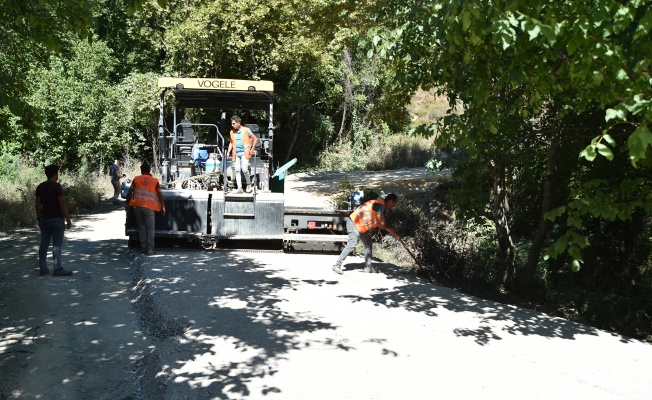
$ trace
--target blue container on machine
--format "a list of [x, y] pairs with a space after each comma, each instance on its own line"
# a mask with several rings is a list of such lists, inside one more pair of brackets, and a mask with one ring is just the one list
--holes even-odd
[[364, 193], [363, 189], [359, 189], [361, 190], [353, 190], [351, 193], [350, 203], [351, 205], [351, 209], [354, 209], [361, 205], [364, 201]]
[[208, 151], [206, 150], [199, 150], [197, 154], [197, 158], [196, 161], [201, 162], [203, 162], [207, 160], [208, 156]]
[[216, 172], [220, 170], [221, 165], [221, 161], [218, 159], [216, 154], [211, 154], [211, 156], [206, 159], [205, 164], [205, 172], [208, 173]]

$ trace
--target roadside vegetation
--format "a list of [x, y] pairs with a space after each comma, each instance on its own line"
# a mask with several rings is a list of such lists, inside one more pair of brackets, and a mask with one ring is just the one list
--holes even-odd
[[[651, 261], [649, 244], [638, 250], [628, 242], [630, 235], [640, 233], [652, 237], [652, 220], [633, 221], [627, 224], [617, 223], [607, 227], [595, 240], [606, 245], [593, 247], [587, 253], [590, 259], [603, 260], [607, 263], [591, 269], [574, 272], [566, 267], [562, 261], [542, 263], [535, 287], [528, 296], [521, 296], [504, 288], [500, 283], [502, 277], [498, 274], [500, 261], [496, 251], [495, 225], [491, 220], [466, 221], [456, 217], [454, 205], [450, 200], [456, 186], [453, 180], [448, 179], [432, 184], [423, 191], [400, 193], [400, 203], [388, 216], [388, 223], [396, 228], [407, 249], [390, 235], [380, 231], [374, 232], [374, 257], [412, 271], [422, 279], [472, 295], [508, 304], [517, 305], [643, 340], [652, 341], [651, 315], [652, 277], [648, 269]], [[340, 183], [334, 203], [345, 204], [354, 187], [346, 179]], [[517, 243], [516, 263], [519, 269], [527, 262], [527, 250], [530, 244], [524, 241]], [[375, 199], [381, 195], [376, 191], [365, 188], [365, 199]], [[621, 268], [619, 261], [623, 257], [639, 268]], [[357, 252], [362, 255], [363, 247], [359, 242]], [[604, 275], [610, 276], [605, 282]]]
[[[37, 185], [46, 180], [42, 165], [35, 165], [33, 161], [5, 153], [0, 156], [0, 232], [4, 232], [19, 228], [36, 227], [35, 212], [35, 192]], [[113, 195], [113, 190], [108, 173], [108, 166], [102, 171], [92, 168], [86, 163], [82, 163], [78, 169], [61, 170], [59, 180], [62, 185], [69, 210], [73, 216], [90, 210], [100, 202], [108, 201]], [[136, 174], [140, 174], [139, 169], [140, 162], [128, 156], [120, 169], [131, 179]]]
[[[295, 170], [376, 170], [418, 166], [451, 171], [451, 180], [420, 194], [406, 194], [396, 214], [406, 237], [434, 278], [475, 294], [492, 293], [601, 327], [652, 340], [652, 121], [651, 50], [652, 8], [649, 0], [546, 1], [533, 6], [530, 1], [490, 2], [479, 0], [452, 2], [270, 0], [263, 2], [212, 0], [185, 1], [146, 0], [82, 2], [71, 8], [65, 0], [9, 0], [0, 3], [1, 39], [0, 99], [0, 227], [31, 225], [32, 194], [46, 164], [55, 163], [63, 167], [62, 182], [74, 212], [111, 194], [105, 168], [115, 159], [157, 160], [158, 75], [272, 80], [275, 84], [275, 163], [298, 159]], [[405, 258], [397, 245], [389, 250]]]
[[[503, 285], [503, 273], [496, 235], [496, 226], [489, 209], [473, 218], [464, 218], [459, 205], [463, 182], [453, 178], [436, 183], [421, 191], [399, 193], [401, 200], [389, 217], [390, 224], [396, 227], [412, 254], [389, 235], [375, 233], [374, 255], [385, 261], [412, 270], [422, 278], [472, 295], [546, 312], [553, 315], [652, 342], [652, 215], [639, 210], [636, 218], [626, 221], [592, 221], [601, 228], [592, 232], [592, 241], [598, 245], [586, 248], [585, 259], [591, 261], [583, 268], [575, 272], [561, 259], [540, 260], [534, 285], [526, 297], [508, 289]], [[435, 143], [421, 137], [417, 139], [402, 135], [393, 148], [381, 142], [370, 145], [368, 151], [356, 155], [357, 162], [351, 161], [350, 147], [335, 148], [321, 156], [323, 160], [339, 160], [326, 166], [323, 170], [381, 170], [417, 166], [411, 157], [391, 157], [410, 148], [409, 154], [427, 154], [429, 162], [442, 162], [453, 166], [463, 163], [468, 156], [462, 151], [444, 151], [435, 147]], [[514, 261], [518, 272], [527, 265], [531, 244], [532, 221], [516, 203], [513, 212], [519, 218], [512, 218], [511, 227], [516, 233]], [[408, 107], [414, 121], [425, 115], [432, 121], [446, 116], [447, 106], [443, 108], [433, 92], [419, 91]], [[509, 189], [513, 199], [526, 199], [533, 194], [529, 175], [516, 176], [517, 182]], [[339, 186], [333, 203], [344, 205], [354, 187], [345, 178]], [[365, 199], [377, 199], [382, 194], [365, 188]], [[436, 99], [423, 105], [423, 98]], [[388, 154], [387, 159], [378, 154]]]

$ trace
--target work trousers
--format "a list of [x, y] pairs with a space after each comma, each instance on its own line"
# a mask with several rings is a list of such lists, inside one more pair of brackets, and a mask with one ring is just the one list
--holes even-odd
[[140, 246], [144, 249], [149, 249], [154, 250], [155, 224], [155, 211], [148, 208], [135, 206], [137, 207], [133, 207], [133, 211], [138, 227]]
[[251, 185], [251, 179], [249, 175], [249, 161], [243, 153], [236, 153], [236, 159], [234, 163], [236, 182], [238, 188], [243, 189], [241, 180], [241, 176], [240, 171], [244, 172], [247, 186]]
[[52, 255], [53, 253], [54, 267], [54, 271], [62, 269], [61, 260], [61, 251], [63, 242], [65, 226], [64, 218], [41, 218], [38, 223], [41, 233], [41, 238], [39, 250], [39, 266], [41, 270], [47, 270], [47, 252], [51, 241], [53, 245]]
[[341, 253], [335, 265], [341, 266], [348, 255], [356, 248], [358, 241], [362, 241], [364, 245], [364, 257], [366, 266], [370, 266], [372, 258], [372, 249], [373, 241], [370, 232], [360, 233], [357, 227], [350, 218], [347, 218], [346, 223], [348, 234], [348, 240], [346, 246]]
[[112, 200], [115, 204], [116, 203], [119, 201], [119, 198], [121, 190], [121, 185], [119, 180], [112, 180], [111, 182], [113, 186], [114, 190], [114, 195]]

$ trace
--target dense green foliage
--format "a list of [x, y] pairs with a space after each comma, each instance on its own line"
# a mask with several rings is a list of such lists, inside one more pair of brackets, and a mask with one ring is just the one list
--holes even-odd
[[[464, 2], [428, 1], [397, 2], [388, 6], [387, 15], [396, 15], [394, 35], [387, 38], [381, 50], [395, 66], [399, 78], [413, 90], [435, 88], [449, 96], [451, 104], [464, 103], [464, 113], [448, 115], [433, 125], [416, 130], [422, 133], [438, 132], [440, 145], [465, 149], [466, 158], [455, 160], [455, 177], [462, 187], [455, 194], [461, 217], [471, 218], [487, 217], [494, 221], [500, 252], [500, 282], [526, 293], [531, 289], [545, 251], [544, 259], [567, 257], [574, 272], [587, 262], [588, 246], [606, 233], [594, 229], [602, 224], [621, 221], [621, 229], [636, 232], [637, 242], [649, 243], [649, 231], [637, 228], [635, 214], [648, 220], [652, 206], [651, 166], [652, 138], [648, 127], [652, 119], [651, 64], [647, 55], [652, 48], [649, 32], [652, 25], [652, 12], [647, 1], [544, 1], [534, 7], [527, 1], [477, 1]], [[526, 265], [518, 265], [514, 256], [518, 243], [526, 241], [530, 250]], [[637, 268], [649, 269], [649, 254], [633, 260]], [[533, 216], [541, 216], [538, 223], [531, 223]], [[626, 273], [622, 282], [635, 278]]]
[[[272, 80], [275, 84], [275, 152], [279, 163], [297, 156], [300, 168], [377, 169], [427, 164], [433, 168], [453, 168], [453, 182], [445, 188], [446, 206], [428, 201], [410, 203], [420, 210], [415, 216], [405, 211], [405, 233], [415, 236], [429, 264], [447, 260], [455, 279], [484, 281], [521, 294], [576, 304], [573, 309], [595, 316], [605, 312], [607, 304], [627, 309], [631, 326], [649, 318], [652, 241], [652, 59], [652, 13], [649, 0], [544, 0], [535, 5], [525, 0], [392, 0], [388, 1], [299, 0], [100, 0], [91, 2], [66, 0], [0, 0], [0, 57], [0, 174], [7, 205], [29, 198], [35, 178], [23, 170], [53, 162], [76, 174], [103, 176], [112, 159], [130, 156], [150, 160], [156, 158], [157, 76], [198, 76]], [[408, 129], [428, 139], [400, 140]], [[413, 230], [422, 223], [430, 229]]]

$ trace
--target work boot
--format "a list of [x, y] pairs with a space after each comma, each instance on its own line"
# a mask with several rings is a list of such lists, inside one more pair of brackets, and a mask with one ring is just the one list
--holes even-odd
[[369, 264], [364, 267], [363, 272], [368, 273], [377, 273], [379, 272], [377, 268], [374, 267], [370, 264]]
[[74, 273], [72, 271], [66, 270], [62, 268], [61, 269], [55, 270], [53, 271], [52, 275], [55, 276], [70, 276]]
[[252, 187], [251, 185], [247, 185], [246, 190], [247, 193], [251, 193], [252, 191]]
[[150, 256], [155, 255], [155, 253], [153, 249], [147, 249], [145, 252], [146, 255]]
[[333, 266], [332, 269], [335, 273], [342, 275], [343, 273], [343, 269], [340, 264], [339, 266], [337, 264]]

